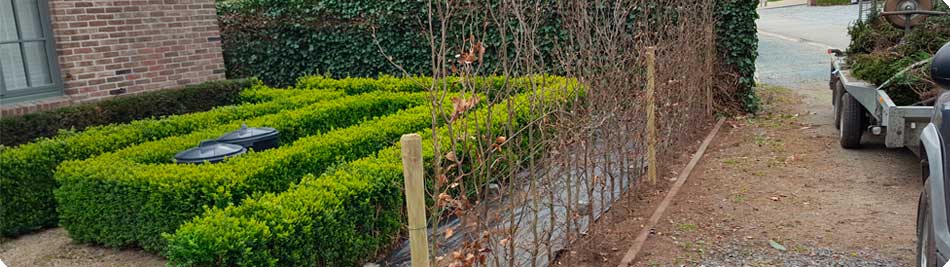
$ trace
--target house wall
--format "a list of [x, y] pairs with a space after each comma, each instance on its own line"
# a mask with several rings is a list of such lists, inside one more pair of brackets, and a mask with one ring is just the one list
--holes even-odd
[[63, 97], [14, 104], [2, 108], [2, 115], [16, 115], [117, 96], [178, 87], [224, 78], [224, 65], [214, 0], [49, 0], [50, 15], [64, 87]]

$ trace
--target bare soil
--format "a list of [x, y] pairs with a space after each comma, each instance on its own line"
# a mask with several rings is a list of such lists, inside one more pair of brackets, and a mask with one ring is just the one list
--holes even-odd
[[[911, 266], [914, 258], [916, 208], [921, 185], [919, 160], [907, 150], [885, 149], [875, 137], [865, 136], [867, 145], [861, 150], [844, 150], [840, 148], [830, 106], [830, 92], [819, 84], [795, 92], [783, 88], [769, 87], [760, 91], [766, 110], [754, 117], [730, 118], [649, 238], [632, 266]], [[617, 266], [666, 192], [676, 172], [668, 172], [664, 183], [654, 186], [642, 185], [619, 202], [599, 220], [588, 235], [575, 242], [555, 263], [562, 266]], [[688, 154], [673, 162], [681, 169]]]

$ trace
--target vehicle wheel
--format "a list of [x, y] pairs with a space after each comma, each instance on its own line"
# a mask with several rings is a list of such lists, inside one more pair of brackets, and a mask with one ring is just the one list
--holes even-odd
[[853, 149], [860, 148], [862, 136], [867, 126], [867, 119], [863, 108], [859, 102], [848, 93], [844, 93], [841, 97], [840, 101], [841, 105], [840, 116], [839, 129], [840, 144], [842, 148], [849, 149]]
[[[917, 7], [913, 10], [924, 10], [926, 11], [933, 10], [933, 5], [931, 0], [889, 0], [885, 2], [883, 10], [886, 11], [900, 11], [904, 10], [904, 7]], [[902, 29], [909, 23], [912, 27], [921, 24], [926, 19], [927, 15], [918, 14], [912, 16], [910, 21], [906, 20], [905, 16], [900, 15], [884, 16], [895, 28]]]
[[840, 81], [835, 83], [833, 89], [833, 105], [834, 121], [834, 125], [836, 129], [840, 129], [841, 117], [841, 96], [844, 91], [843, 85]]
[[932, 215], [930, 209], [929, 193], [927, 189], [930, 182], [927, 182], [920, 197], [918, 208], [917, 235], [917, 267], [938, 267], [936, 256], [936, 245], [932, 220]]

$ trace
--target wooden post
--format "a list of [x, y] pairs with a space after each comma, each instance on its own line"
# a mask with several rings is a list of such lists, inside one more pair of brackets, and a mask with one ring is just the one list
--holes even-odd
[[647, 111], [647, 139], [648, 161], [648, 178], [651, 184], [655, 185], [657, 180], [656, 151], [656, 133], [655, 94], [656, 58], [656, 47], [647, 47], [646, 55], [647, 57], [647, 89], [646, 93]]
[[413, 267], [430, 267], [429, 261], [428, 240], [426, 230], [426, 221], [423, 184], [423, 170], [421, 138], [418, 134], [406, 134], [401, 137], [401, 155], [403, 164], [406, 200], [408, 215], [408, 229], [410, 242], [411, 256], [411, 262]]
[[708, 46], [706, 53], [706, 69], [708, 77], [706, 80], [705, 96], [706, 104], [706, 112], [708, 116], [713, 115], [713, 100], [712, 89], [713, 81], [716, 77], [714, 67], [714, 59], [716, 46], [715, 41], [714, 28], [714, 24], [709, 24], [706, 29], [708, 38]]

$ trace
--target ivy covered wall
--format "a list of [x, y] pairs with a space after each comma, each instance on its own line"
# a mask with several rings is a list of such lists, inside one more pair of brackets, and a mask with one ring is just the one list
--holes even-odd
[[[310, 74], [327, 74], [337, 77], [373, 77], [382, 74], [403, 74], [394, 64], [399, 65], [412, 75], [426, 75], [430, 73], [430, 48], [424, 30], [428, 28], [426, 15], [428, 8], [426, 1], [401, 0], [383, 1], [361, 0], [233, 0], [219, 2], [218, 11], [222, 32], [225, 59], [229, 78], [256, 76], [269, 85], [282, 86], [292, 85], [298, 77]], [[718, 50], [726, 71], [737, 74], [739, 90], [735, 98], [752, 112], [757, 106], [753, 88], [757, 42], [755, 21], [757, 0], [717, 0], [716, 10]], [[541, 59], [547, 62], [557, 62], [554, 53], [557, 38], [567, 38], [553, 9], [538, 27], [540, 42], [539, 50]], [[463, 13], [458, 20], [448, 23], [449, 36], [479, 35], [487, 47], [500, 47], [503, 40], [489, 27], [468, 27], [469, 22]], [[480, 10], [486, 8], [475, 2], [459, 7], [462, 13], [466, 10]], [[485, 73], [491, 73], [494, 54], [486, 53]], [[447, 40], [458, 44], [466, 40]], [[560, 74], [557, 69], [549, 69], [551, 73]], [[447, 51], [449, 55], [460, 51]]]
[[755, 112], [759, 109], [758, 100], [754, 91], [755, 85], [755, 62], [758, 55], [758, 41], [756, 21], [758, 17], [756, 9], [759, 4], [757, 0], [717, 0], [716, 9], [717, 25], [716, 29], [718, 50], [721, 62], [720, 66], [724, 66], [731, 69], [721, 71], [736, 73], [738, 78], [735, 99], [742, 102], [744, 107], [750, 112]]

